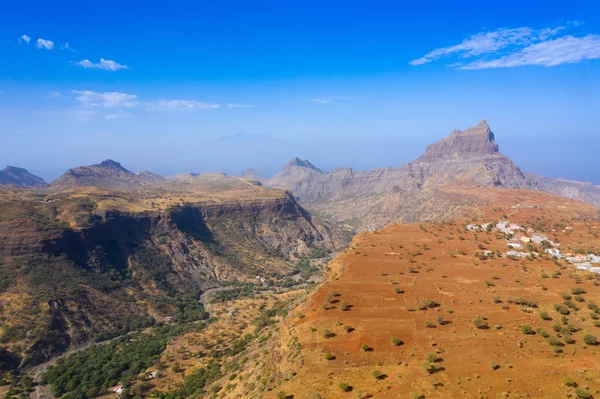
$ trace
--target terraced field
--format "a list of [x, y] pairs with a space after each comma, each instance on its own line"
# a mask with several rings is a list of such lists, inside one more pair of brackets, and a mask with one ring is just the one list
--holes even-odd
[[[600, 335], [599, 311], [600, 292], [598, 275], [579, 271], [564, 261], [550, 258], [535, 244], [530, 248], [541, 254], [532, 258], [508, 259], [506, 237], [495, 232], [466, 232], [465, 224], [509, 220], [546, 235], [561, 246], [563, 252], [597, 252], [600, 247], [597, 208], [534, 192], [482, 189], [477, 194], [488, 199], [491, 205], [480, 209], [473, 219], [432, 224], [392, 225], [376, 232], [366, 232], [356, 237], [351, 247], [330, 264], [329, 278], [307, 302], [293, 313], [280, 335], [280, 351], [272, 356], [280, 360], [282, 377], [292, 371], [296, 374], [264, 397], [325, 398], [500, 398], [600, 397], [600, 349], [592, 339]], [[295, 339], [299, 343], [299, 356], [289, 349], [288, 343]]]

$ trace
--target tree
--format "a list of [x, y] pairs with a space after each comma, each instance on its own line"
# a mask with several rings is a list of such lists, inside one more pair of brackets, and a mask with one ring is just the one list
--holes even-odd
[[346, 301], [344, 301], [340, 304], [340, 308], [342, 311], [346, 311], [350, 309], [350, 306], [348, 302]]
[[395, 346], [399, 346], [403, 345], [403, 341], [397, 337], [393, 337], [392, 336], [391, 341]]

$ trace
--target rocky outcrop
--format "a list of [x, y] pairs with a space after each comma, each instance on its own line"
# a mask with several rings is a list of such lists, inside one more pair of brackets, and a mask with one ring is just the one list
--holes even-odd
[[528, 188], [530, 184], [517, 165], [500, 152], [493, 133], [484, 119], [476, 126], [463, 131], [454, 130], [450, 135], [434, 144], [427, 146], [425, 153], [407, 166], [413, 176], [418, 180], [420, 185], [445, 183], [450, 181], [472, 182], [484, 186], [519, 188]]
[[45, 185], [46, 183], [42, 178], [34, 175], [29, 172], [25, 169], [17, 167], [11, 166], [7, 166], [4, 170], [0, 171], [0, 185], [7, 184], [23, 187], [35, 187]]

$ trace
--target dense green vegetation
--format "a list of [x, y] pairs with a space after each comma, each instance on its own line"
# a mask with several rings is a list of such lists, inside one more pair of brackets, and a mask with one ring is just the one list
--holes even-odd
[[161, 392], [155, 391], [152, 396], [161, 399], [174, 399], [197, 398], [201, 397], [206, 393], [204, 388], [208, 383], [221, 377], [221, 370], [218, 362], [210, 362], [206, 368], [202, 368], [190, 375], [185, 377], [183, 385], [173, 392]]
[[119, 383], [126, 385], [136, 380], [138, 375], [157, 362], [171, 337], [204, 328], [204, 323], [181, 326], [165, 326], [158, 328], [152, 333], [138, 333], [116, 339], [103, 345], [97, 345], [59, 360], [55, 365], [50, 367], [42, 377], [42, 384], [50, 384], [54, 397], [60, 397], [64, 395], [64, 399], [78, 399], [93, 398], [107, 393], [107, 389]]

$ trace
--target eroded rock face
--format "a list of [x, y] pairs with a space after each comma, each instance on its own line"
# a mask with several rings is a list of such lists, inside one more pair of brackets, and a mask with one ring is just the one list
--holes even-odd
[[11, 166], [7, 166], [4, 170], [0, 171], [0, 184], [10, 184], [22, 187], [33, 187], [45, 185], [46, 183], [43, 179], [39, 177], [32, 174], [25, 169], [17, 167]]
[[[490, 187], [535, 189], [600, 206], [600, 186], [583, 183], [549, 179], [524, 173], [512, 160], [500, 152], [493, 133], [484, 119], [479, 124], [463, 131], [455, 130], [448, 136], [428, 146], [425, 152], [414, 161], [398, 168], [375, 169], [368, 171], [358, 171], [348, 168], [337, 168], [330, 172], [323, 172], [307, 161], [293, 159], [272, 179], [262, 179], [266, 185], [290, 190], [298, 200], [310, 210], [326, 214], [340, 222], [353, 221], [353, 226], [364, 228], [369, 222], [381, 225], [396, 221], [414, 221], [424, 217], [428, 219], [433, 215], [446, 215], [449, 202], [435, 196], [437, 187], [444, 184], [472, 185]], [[468, 203], [469, 199], [460, 199]]]
[[289, 190], [301, 201], [311, 202], [328, 200], [341, 193], [349, 195], [364, 195], [397, 193], [421, 189], [425, 186], [453, 181], [472, 182], [482, 185], [509, 187], [525, 187], [529, 184], [520, 169], [507, 157], [499, 153], [493, 134], [486, 122], [482, 120], [478, 125], [465, 131], [455, 130], [447, 137], [434, 144], [428, 146], [426, 152], [413, 162], [398, 168], [375, 169], [368, 171], [357, 171], [347, 168], [337, 168], [328, 174], [323, 172], [308, 162], [294, 158], [275, 176], [267, 181], [268, 185]]
[[430, 184], [438, 184], [453, 181], [470, 181], [479, 185], [516, 188], [527, 188], [530, 184], [517, 165], [504, 155], [500, 153], [492, 131], [483, 119], [478, 125], [464, 131], [454, 130], [451, 135], [442, 139], [436, 143], [428, 146], [425, 153], [408, 166], [419, 181], [421, 185]]

